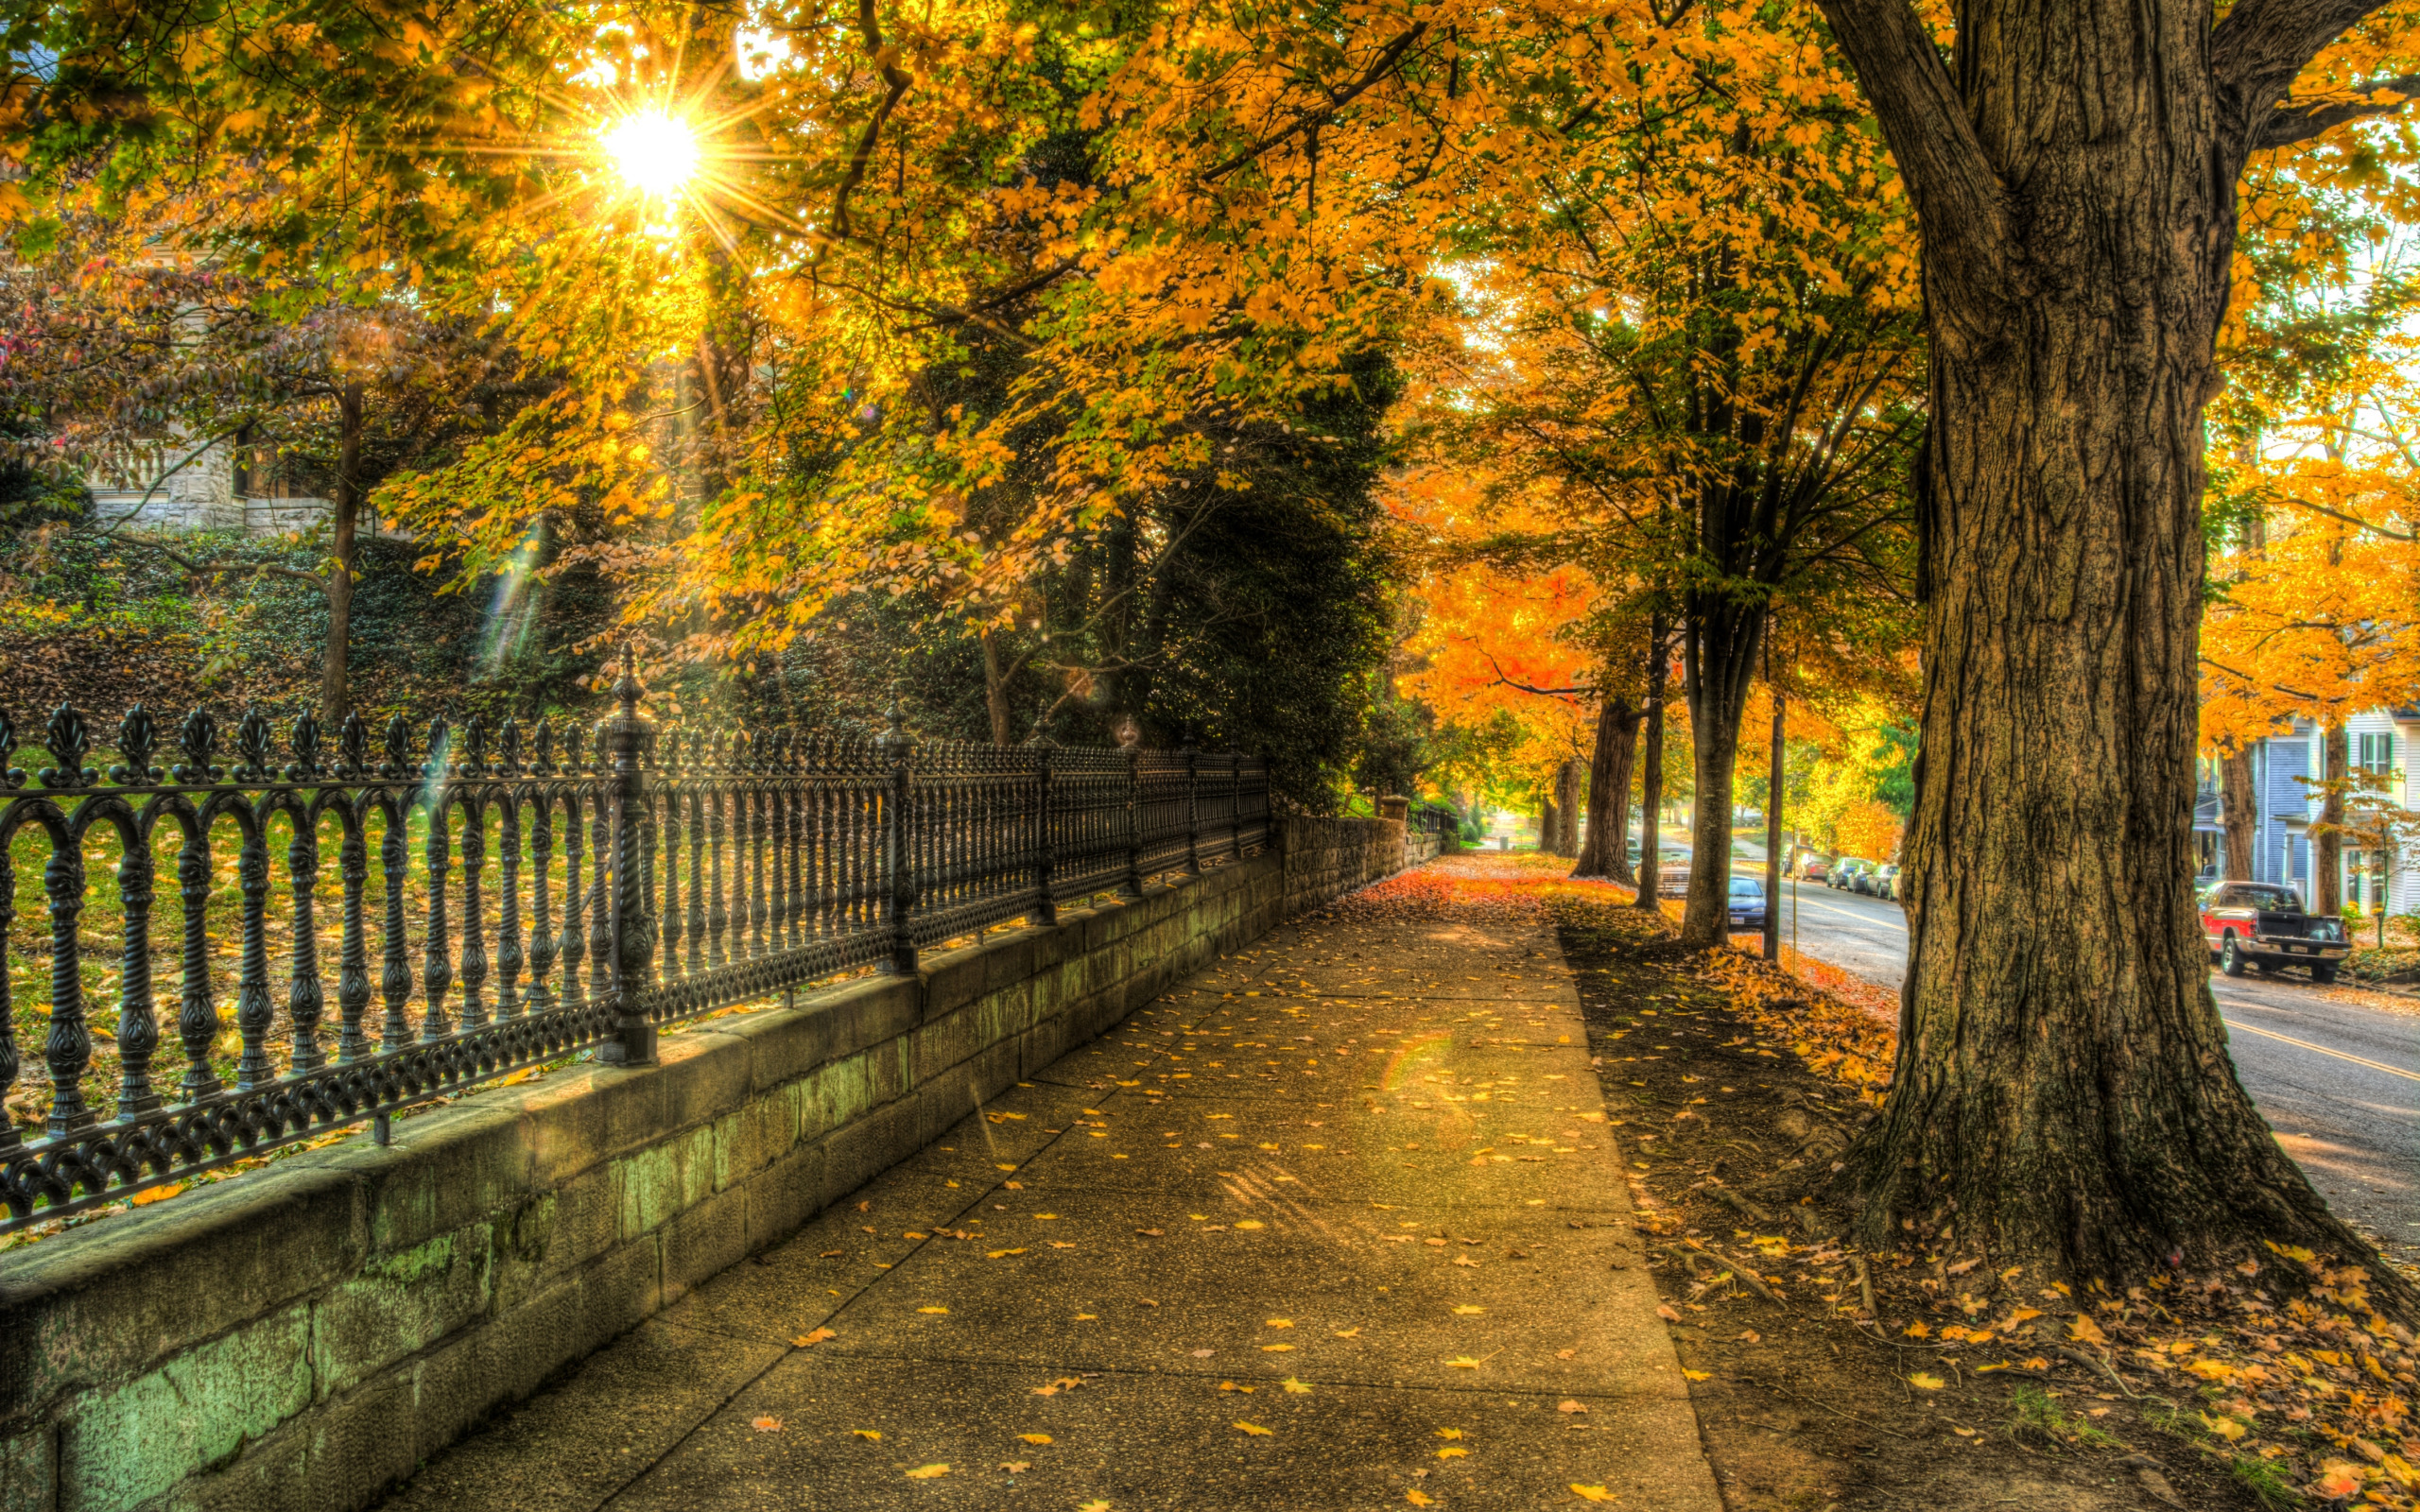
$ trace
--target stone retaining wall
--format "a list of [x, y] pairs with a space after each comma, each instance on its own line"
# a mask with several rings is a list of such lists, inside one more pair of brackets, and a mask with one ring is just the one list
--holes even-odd
[[0, 1512], [355, 1512], [479, 1421], [931, 1142], [985, 1097], [1042, 1069], [1223, 953], [1404, 864], [1403, 825], [1390, 821], [1284, 820], [1273, 850], [1149, 896], [930, 956], [917, 977], [871, 977], [664, 1038], [660, 1064], [633, 1069], [581, 1065], [398, 1122], [388, 1148], [358, 1139], [0, 1256]]

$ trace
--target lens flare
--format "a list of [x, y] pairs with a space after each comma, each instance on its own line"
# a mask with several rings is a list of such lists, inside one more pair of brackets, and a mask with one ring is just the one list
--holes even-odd
[[675, 197], [697, 172], [700, 158], [699, 141], [688, 123], [665, 112], [649, 111], [624, 116], [603, 131], [600, 140], [622, 178], [651, 198], [667, 199]]

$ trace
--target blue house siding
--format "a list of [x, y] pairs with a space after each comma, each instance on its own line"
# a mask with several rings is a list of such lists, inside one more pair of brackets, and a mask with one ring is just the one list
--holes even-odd
[[2308, 853], [2305, 832], [2308, 811], [2308, 791], [2300, 779], [2310, 774], [2310, 744], [2304, 738], [2264, 740], [2257, 754], [2256, 788], [2261, 811], [2254, 846], [2255, 881], [2289, 883], [2308, 878]]

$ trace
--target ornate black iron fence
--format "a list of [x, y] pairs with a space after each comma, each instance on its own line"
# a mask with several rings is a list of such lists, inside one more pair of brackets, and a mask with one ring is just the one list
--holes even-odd
[[[913, 743], [895, 715], [884, 735], [659, 730], [637, 713], [640, 685], [626, 667], [614, 713], [593, 730], [429, 724], [423, 743], [399, 716], [377, 743], [354, 716], [330, 740], [309, 713], [292, 720], [281, 760], [269, 721], [250, 710], [228, 727], [199, 709], [183, 721], [165, 771], [155, 719], [139, 705], [122, 719], [109, 773], [83, 766], [94, 743], [74, 709], [55, 711], [43, 735], [56, 767], [0, 774], [0, 1098], [21, 1071], [9, 954], [20, 837], [48, 841], [39, 885], [49, 919], [46, 1028], [40, 1050], [51, 1085], [43, 1134], [29, 1139], [0, 1117], [0, 1232], [113, 1202], [369, 1117], [377, 1124], [404, 1106], [586, 1050], [619, 1064], [651, 1060], [658, 1028], [862, 967], [912, 972], [921, 950], [1016, 919], [1052, 923], [1062, 907], [1256, 850], [1270, 834], [1266, 766], [1233, 754]], [[95, 922], [115, 957], [115, 1108], [86, 1095], [95, 1052], [86, 954]], [[178, 959], [173, 1032], [183, 1052], [182, 1078], [164, 1087], [154, 953]], [[181, 938], [154, 943], [155, 841], [173, 840]], [[87, 876], [91, 849], [115, 850], [114, 885]], [[223, 1063], [222, 990], [232, 984], [235, 1060]], [[336, 878], [326, 878], [322, 827], [336, 832]], [[334, 1024], [321, 950], [335, 945]], [[0, 769], [19, 743], [0, 715]], [[284, 875], [272, 862], [272, 832], [283, 828]]]

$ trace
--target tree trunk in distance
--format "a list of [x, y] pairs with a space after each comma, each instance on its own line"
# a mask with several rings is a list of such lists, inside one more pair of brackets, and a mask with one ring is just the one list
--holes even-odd
[[2070, 1280], [2121, 1286], [2157, 1274], [2267, 1255], [2262, 1241], [2302, 1245], [2368, 1263], [2376, 1289], [2411, 1306], [2415, 1293], [2331, 1213], [2256, 1113], [2233, 1071], [2192, 891], [2198, 639], [2204, 577], [2203, 407], [2219, 387], [2214, 352], [2236, 260], [2236, 187], [2252, 149], [2298, 118], [2275, 109], [2304, 64], [2361, 9], [2246, 3], [2213, 25], [2210, 6], [2186, 0], [1963, 0], [1949, 58], [1909, 0], [1819, 0], [1891, 146], [1918, 219], [1928, 345], [1929, 426], [1916, 490], [1925, 704], [1905, 886], [1910, 941], [1902, 1039], [1882, 1115], [1844, 1155], [1839, 1194], [1857, 1209], [1855, 1239], [1876, 1249], [1929, 1241]]
[[1783, 850], [1783, 822], [1785, 761], [1786, 696], [1777, 685], [1772, 686], [1772, 712], [1767, 817], [1766, 919], [1763, 937], [1763, 956], [1770, 961], [1778, 961], [1779, 954], [1782, 885], [1785, 861]]
[[1647, 911], [1660, 908], [1659, 810], [1662, 799], [1664, 705], [1667, 673], [1664, 621], [1659, 614], [1651, 622], [1649, 647], [1646, 727], [1642, 751], [1640, 816], [1641, 855], [1634, 905]]
[[349, 654], [350, 620], [361, 497], [358, 478], [364, 421], [364, 396], [360, 385], [349, 385], [338, 391], [339, 448], [333, 525], [332, 559], [324, 575], [324, 592], [329, 616], [323, 657], [320, 718], [333, 733], [349, 713]]
[[2257, 818], [2257, 806], [2251, 750], [2238, 748], [2221, 759], [2221, 766], [2226, 853], [2222, 877], [2231, 880], [2249, 880], [2254, 876], [2254, 850]]
[[1626, 858], [1630, 794], [1641, 712], [1625, 698], [1607, 697], [1601, 702], [1591, 757], [1585, 836], [1572, 876], [1584, 878], [1598, 877], [1634, 886], [1635, 881]]
[[1560, 817], [1555, 801], [1556, 782], [1550, 781], [1542, 786], [1540, 802], [1537, 849], [1540, 854], [1552, 854], [1557, 851]]
[[2323, 726], [2323, 786], [2319, 822], [2311, 827], [2311, 914], [2333, 918], [2341, 914], [2343, 899], [2342, 869], [2342, 832], [2349, 776], [2349, 743], [2346, 725], [2340, 720]]
[[1001, 659], [994, 631], [988, 628], [979, 635], [985, 679], [986, 706], [994, 745], [1006, 747], [1015, 743]]
[[1560, 856], [1576, 857], [1581, 844], [1581, 818], [1582, 808], [1581, 765], [1576, 759], [1566, 759], [1558, 769], [1556, 795], [1558, 825], [1554, 853]]

